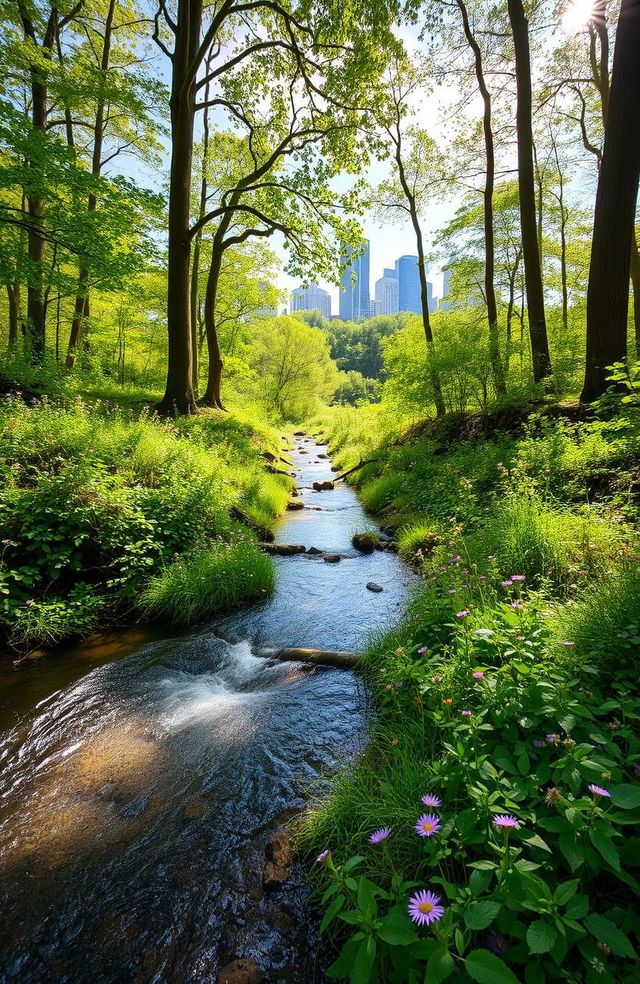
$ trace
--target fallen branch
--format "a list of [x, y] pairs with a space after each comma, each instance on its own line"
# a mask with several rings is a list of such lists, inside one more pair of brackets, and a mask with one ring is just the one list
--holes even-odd
[[358, 470], [367, 465], [374, 463], [378, 463], [381, 459], [369, 459], [365, 461], [362, 461], [357, 465], [343, 473], [337, 476], [333, 481], [336, 482], [342, 480], [354, 472]]

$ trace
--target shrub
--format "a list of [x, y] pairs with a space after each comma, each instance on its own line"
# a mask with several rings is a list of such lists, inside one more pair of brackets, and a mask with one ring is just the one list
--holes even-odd
[[151, 579], [140, 597], [140, 605], [145, 614], [179, 625], [191, 625], [210, 615], [226, 612], [241, 604], [261, 599], [273, 590], [275, 581], [273, 564], [270, 558], [262, 553], [249, 541], [237, 541], [233, 543], [219, 543], [207, 549], [199, 550], [177, 558], [158, 575]]

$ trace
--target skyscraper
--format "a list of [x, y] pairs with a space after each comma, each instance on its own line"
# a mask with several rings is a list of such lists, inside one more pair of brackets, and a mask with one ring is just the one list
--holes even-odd
[[[422, 312], [419, 274], [418, 267], [418, 257], [414, 255], [403, 255], [396, 262], [396, 274], [398, 282], [398, 310], [418, 313]], [[428, 267], [424, 268], [428, 273]]]
[[444, 311], [449, 311], [451, 306], [448, 297], [450, 289], [450, 285], [452, 274], [452, 270], [451, 266], [447, 266], [443, 271], [443, 281], [442, 296], [439, 302], [438, 309]]
[[384, 315], [397, 313], [399, 309], [398, 290], [398, 278], [394, 269], [385, 268], [383, 272], [383, 276], [376, 281], [375, 286], [375, 315]]
[[300, 286], [291, 291], [291, 311], [306, 310], [319, 310], [325, 318], [331, 319], [331, 297], [328, 292], [320, 288], [315, 284], [311, 284], [307, 287]]
[[348, 246], [342, 260], [350, 260], [341, 277], [341, 289], [339, 297], [339, 308], [340, 318], [345, 321], [354, 321], [369, 318], [371, 313], [371, 302], [369, 290], [370, 274], [370, 244], [367, 239], [362, 255], [354, 256], [354, 250]]

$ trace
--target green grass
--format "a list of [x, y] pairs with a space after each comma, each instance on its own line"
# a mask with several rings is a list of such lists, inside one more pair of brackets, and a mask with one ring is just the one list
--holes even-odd
[[142, 610], [147, 616], [177, 625], [192, 625], [209, 616], [227, 612], [243, 604], [262, 599], [272, 592], [275, 584], [274, 566], [271, 558], [260, 552], [253, 543], [240, 541], [224, 543], [180, 557], [149, 581], [142, 593], [139, 604]]

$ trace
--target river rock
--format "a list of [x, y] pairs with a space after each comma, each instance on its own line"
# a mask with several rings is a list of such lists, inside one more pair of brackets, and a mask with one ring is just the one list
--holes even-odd
[[265, 851], [267, 859], [282, 867], [286, 867], [291, 864], [294, 856], [293, 842], [291, 832], [285, 829], [278, 829], [273, 833], [266, 846]]
[[311, 546], [307, 551], [308, 554], [315, 555], [320, 555], [324, 552], [322, 550], [314, 546]]
[[372, 553], [377, 544], [377, 539], [376, 535], [370, 532], [353, 534], [352, 541], [353, 547], [364, 553]]
[[340, 554], [326, 554], [324, 557], [324, 562], [329, 563], [336, 563], [340, 562], [341, 558]]
[[328, 455], [323, 453], [319, 453], [318, 456], [319, 459], [328, 459], [329, 456]]
[[304, 437], [305, 436], [305, 432], [303, 431], [296, 431], [295, 433], [294, 431], [294, 436], [300, 437]]
[[391, 504], [388, 504], [378, 511], [380, 515], [384, 516], [388, 516], [397, 513], [397, 509], [395, 505]]
[[307, 455], [309, 453], [306, 449], [302, 448], [303, 449], [299, 449], [299, 454], [303, 455]]
[[319, 491], [334, 490], [334, 483], [331, 481], [317, 481], [313, 483], [313, 488], [315, 491]]
[[286, 508], [290, 511], [300, 510], [305, 508], [305, 505], [303, 501], [298, 499], [290, 499], [287, 504]]
[[219, 971], [217, 979], [217, 984], [261, 984], [263, 977], [261, 970], [254, 960], [250, 958], [240, 958], [231, 962]]
[[260, 543], [259, 546], [265, 552], [272, 555], [289, 556], [300, 553], [305, 553], [306, 549], [304, 545], [296, 544], [264, 543]]
[[370, 592], [378, 593], [383, 592], [384, 588], [378, 584], [374, 582], [367, 582], [366, 587]]
[[274, 462], [277, 460], [277, 456], [271, 452], [269, 451], [264, 451], [261, 456], [266, 460], [270, 462]]

